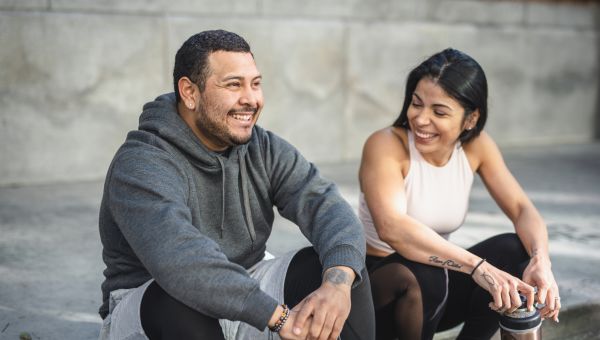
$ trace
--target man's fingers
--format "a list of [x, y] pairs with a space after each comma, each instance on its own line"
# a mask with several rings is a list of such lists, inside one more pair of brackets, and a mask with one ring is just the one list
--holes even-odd
[[309, 335], [309, 339], [320, 339], [320, 336], [326, 320], [325, 319], [325, 314], [317, 312], [313, 314], [313, 320], [310, 328]]
[[[295, 320], [293, 327], [292, 332], [297, 335], [301, 334], [302, 330], [304, 327], [305, 323], [312, 314], [314, 310], [313, 304], [305, 299], [300, 303], [301, 307], [297, 310], [298, 314]], [[308, 298], [306, 299], [310, 298], [310, 294]], [[293, 308], [296, 309], [297, 306]], [[314, 324], [314, 319], [313, 322]]]
[[345, 321], [339, 318], [335, 321], [335, 322], [331, 333], [328, 340], [337, 340], [340, 335]]
[[302, 308], [304, 304], [304, 300], [303, 300], [301, 301], [297, 304], [297, 305], [292, 308], [292, 311], [299, 312]]
[[321, 340], [325, 340], [329, 339], [333, 329], [335, 323], [335, 319], [329, 318], [325, 320], [318, 339]]

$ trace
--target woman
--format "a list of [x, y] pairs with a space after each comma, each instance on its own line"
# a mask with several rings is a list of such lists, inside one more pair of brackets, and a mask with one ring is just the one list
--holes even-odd
[[[507, 168], [498, 148], [490, 136], [482, 131], [487, 117], [487, 82], [484, 72], [477, 62], [462, 52], [452, 49], [447, 49], [434, 55], [413, 70], [408, 76], [402, 112], [392, 126], [375, 132], [365, 143], [359, 175], [361, 189], [359, 215], [364, 224], [367, 240], [367, 265], [369, 269], [376, 313], [377, 339], [431, 339], [434, 333], [464, 323], [459, 339], [488, 339], [497, 331], [499, 313], [512, 311], [521, 305], [520, 294], [528, 298], [528, 308], [533, 309], [533, 300], [547, 304], [541, 311], [543, 317], [557, 321], [561, 304], [549, 257], [547, 230], [541, 216]], [[474, 172], [480, 176], [493, 198], [513, 223], [516, 232], [493, 237], [465, 250], [449, 242], [447, 237], [462, 224], [466, 214]]]

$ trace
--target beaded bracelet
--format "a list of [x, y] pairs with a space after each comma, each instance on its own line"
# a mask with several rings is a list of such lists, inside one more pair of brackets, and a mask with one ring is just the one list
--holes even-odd
[[486, 262], [486, 259], [484, 258], [483, 257], [473, 269], [470, 275], [473, 276], [473, 275], [478, 267], [485, 262]]
[[287, 305], [285, 304], [280, 305], [283, 309], [283, 311], [281, 315], [273, 327], [269, 327], [270, 331], [277, 333], [282, 329], [289, 316], [290, 311]]

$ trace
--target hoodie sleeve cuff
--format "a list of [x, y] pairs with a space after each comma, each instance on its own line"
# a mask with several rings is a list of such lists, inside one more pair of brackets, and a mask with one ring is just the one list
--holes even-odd
[[332, 267], [339, 266], [345, 266], [351, 268], [356, 273], [356, 278], [353, 284], [353, 288], [362, 282], [362, 275], [364, 274], [365, 262], [365, 257], [359, 250], [349, 245], [339, 245], [328, 251], [322, 258], [323, 272]]
[[249, 324], [258, 329], [263, 330], [267, 327], [268, 323], [279, 303], [275, 299], [258, 288], [254, 291], [246, 298], [244, 307], [240, 314], [239, 320]]

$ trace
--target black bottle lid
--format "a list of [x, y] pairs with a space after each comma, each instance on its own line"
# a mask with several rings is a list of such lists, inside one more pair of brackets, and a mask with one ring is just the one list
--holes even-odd
[[506, 329], [517, 330], [524, 330], [533, 329], [540, 325], [542, 321], [541, 316], [538, 310], [531, 311], [533, 312], [520, 313], [516, 311], [512, 313], [502, 315], [500, 319], [500, 326]]
[[530, 329], [534, 329], [540, 325], [542, 321], [540, 312], [536, 309], [532, 311], [527, 311], [527, 301], [524, 296], [520, 295], [522, 304], [518, 309], [511, 313], [504, 313], [500, 318], [500, 326], [503, 328], [513, 330], [522, 331]]

